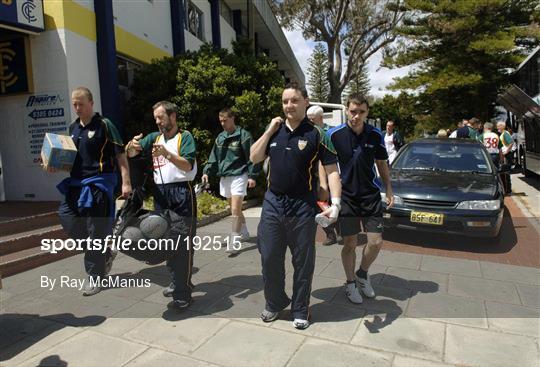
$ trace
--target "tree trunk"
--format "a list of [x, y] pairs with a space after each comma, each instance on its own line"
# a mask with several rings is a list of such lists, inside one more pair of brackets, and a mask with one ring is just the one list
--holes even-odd
[[328, 101], [330, 103], [334, 103], [341, 104], [342, 102], [341, 97], [342, 91], [338, 86], [336, 89], [336, 86], [331, 86]]

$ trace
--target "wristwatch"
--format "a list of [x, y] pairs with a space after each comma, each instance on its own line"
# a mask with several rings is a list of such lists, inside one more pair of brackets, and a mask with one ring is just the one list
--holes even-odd
[[172, 157], [170, 153], [169, 153], [165, 156], [167, 160], [170, 160]]

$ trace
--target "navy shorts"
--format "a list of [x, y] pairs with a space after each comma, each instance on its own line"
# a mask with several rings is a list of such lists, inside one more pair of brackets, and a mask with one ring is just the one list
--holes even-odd
[[383, 233], [382, 204], [379, 199], [379, 204], [375, 206], [375, 211], [372, 213], [367, 213], [357, 206], [353, 201], [343, 200], [338, 220], [341, 231], [341, 235], [342, 237], [355, 235], [361, 232], [361, 223], [365, 233]]

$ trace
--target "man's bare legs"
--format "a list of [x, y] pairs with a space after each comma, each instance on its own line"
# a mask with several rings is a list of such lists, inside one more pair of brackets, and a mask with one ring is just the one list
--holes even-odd
[[246, 222], [242, 210], [243, 196], [234, 195], [228, 199], [229, 204], [231, 209], [232, 223], [232, 233], [240, 233], [242, 226]]
[[342, 249], [341, 256], [347, 282], [346, 287], [346, 294], [350, 301], [354, 303], [362, 303], [363, 300], [357, 289], [356, 282], [358, 281], [360, 288], [365, 295], [370, 298], [376, 296], [369, 280], [368, 273], [370, 267], [377, 257], [382, 246], [382, 233], [371, 233], [367, 232], [367, 243], [363, 248], [361, 264], [358, 272], [355, 272], [356, 262], [356, 248], [358, 245], [358, 235], [347, 236], [343, 237], [344, 245]]
[[360, 268], [367, 273], [370, 267], [377, 257], [380, 251], [383, 242], [381, 233], [371, 233], [367, 232], [367, 243], [363, 249], [362, 259]]

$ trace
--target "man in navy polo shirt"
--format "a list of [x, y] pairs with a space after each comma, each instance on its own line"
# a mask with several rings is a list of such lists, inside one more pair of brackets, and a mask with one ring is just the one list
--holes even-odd
[[[87, 87], [78, 87], [71, 93], [72, 105], [78, 117], [69, 127], [69, 133], [77, 148], [77, 154], [69, 177], [64, 180], [58, 185], [58, 189], [65, 196], [59, 207], [59, 215], [62, 226], [70, 238], [83, 239], [102, 240], [112, 232], [112, 225], [115, 213], [115, 204], [114, 191], [117, 184], [117, 177], [115, 171], [119, 166], [122, 179], [122, 196], [127, 198], [132, 190], [127, 159], [124, 152], [122, 140], [114, 124], [109, 120], [93, 112], [93, 95]], [[99, 280], [110, 271], [114, 257], [108, 248], [105, 253], [100, 249], [85, 249], [84, 263], [86, 271], [89, 277], [83, 292], [83, 296], [90, 296], [100, 292], [101, 288]]]
[[[381, 131], [365, 122], [369, 111], [369, 106], [365, 97], [358, 95], [351, 95], [348, 99], [347, 104], [348, 122], [332, 129], [327, 133], [337, 153], [342, 185], [342, 205], [340, 213], [340, 225], [344, 244], [341, 255], [346, 277], [346, 294], [349, 300], [354, 303], [362, 303], [363, 299], [357, 288], [357, 280], [364, 295], [371, 298], [375, 296], [368, 274], [369, 268], [376, 258], [382, 245], [382, 204], [379, 181], [375, 169], [375, 164], [386, 188], [386, 201], [389, 208], [393, 205], [393, 197], [387, 162], [388, 156]], [[361, 221], [367, 236], [367, 243], [363, 250], [363, 254], [360, 267], [355, 274], [356, 256], [355, 250], [358, 243], [358, 234], [360, 230]]]
[[289, 305], [291, 301], [285, 292], [285, 257], [287, 246], [291, 249], [294, 271], [294, 278], [291, 312], [294, 319], [293, 324], [296, 329], [306, 329], [309, 325], [309, 308], [311, 285], [315, 262], [316, 204], [316, 194], [317, 190], [315, 172], [318, 168], [318, 161], [321, 161], [327, 174], [333, 205], [322, 213], [328, 217], [330, 222], [336, 222], [339, 211], [341, 196], [341, 188], [334, 149], [322, 129], [310, 123], [306, 116], [306, 110], [309, 104], [307, 91], [296, 83], [289, 83], [282, 92], [282, 105], [286, 120], [279, 117], [273, 118], [265, 132], [252, 146], [250, 158], [254, 165], [269, 157], [268, 189], [265, 195], [258, 231], [258, 245], [261, 255], [266, 305], [260, 317], [265, 323], [276, 320], [280, 312]]

